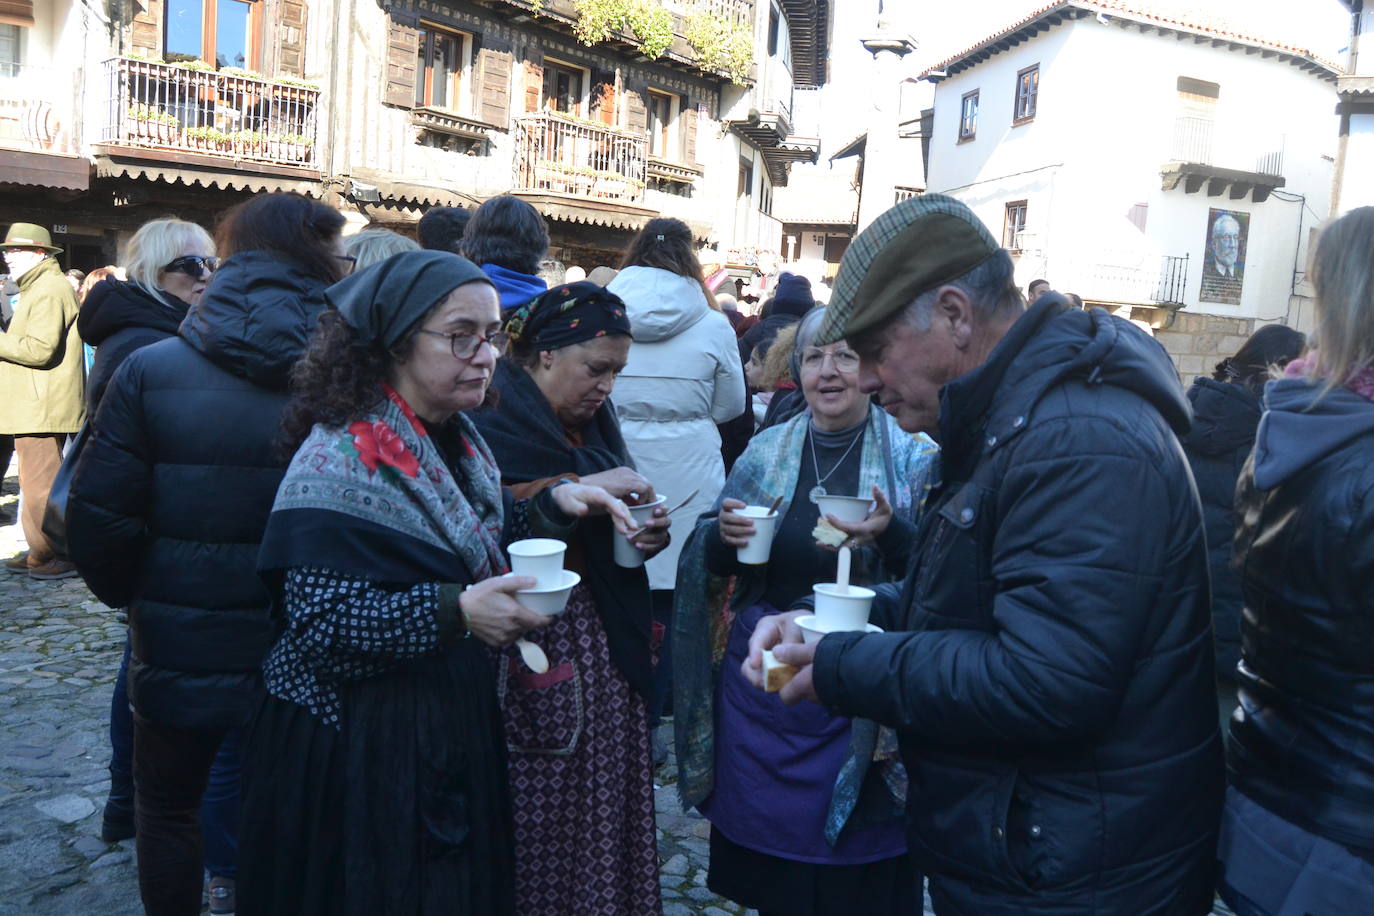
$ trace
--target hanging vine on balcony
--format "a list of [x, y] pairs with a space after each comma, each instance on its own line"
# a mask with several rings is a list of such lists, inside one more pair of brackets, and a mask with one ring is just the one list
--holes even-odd
[[672, 43], [674, 36], [672, 15], [665, 8], [650, 0], [573, 0], [579, 15], [574, 27], [575, 34], [582, 43], [589, 46], [608, 40], [620, 32], [632, 33], [638, 41], [643, 54], [650, 59], [657, 59]]
[[736, 23], [715, 15], [698, 13], [688, 19], [686, 37], [697, 53], [699, 65], [705, 69], [723, 72], [737, 85], [744, 85], [754, 61], [753, 33], [742, 23]]

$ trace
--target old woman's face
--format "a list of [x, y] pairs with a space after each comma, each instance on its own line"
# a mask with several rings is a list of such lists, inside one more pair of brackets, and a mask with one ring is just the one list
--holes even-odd
[[[391, 376], [392, 385], [420, 416], [431, 422], [440, 423], [460, 411], [475, 408], [483, 402], [494, 369], [497, 353], [484, 341], [473, 348], [474, 336], [486, 337], [500, 331], [499, 299], [493, 286], [483, 282], [472, 282], [456, 288], [424, 317], [407, 356], [393, 365]], [[455, 350], [462, 352], [473, 351], [469, 358], [455, 357]]]
[[631, 341], [629, 335], [609, 335], [551, 351], [542, 351], [531, 375], [565, 428], [575, 429], [590, 421], [612, 392], [617, 377], [626, 364]]

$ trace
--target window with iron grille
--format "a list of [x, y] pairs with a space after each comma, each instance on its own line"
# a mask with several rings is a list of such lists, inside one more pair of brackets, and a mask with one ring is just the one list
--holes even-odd
[[1022, 241], [1021, 237], [1026, 225], [1027, 205], [1027, 200], [1011, 201], [1005, 205], [1004, 231], [1002, 241], [1002, 247], [1013, 251], [1020, 250], [1022, 246]]
[[959, 130], [959, 141], [972, 140], [976, 134], [979, 99], [979, 91], [975, 90], [963, 95], [961, 106], [961, 120]]
[[1039, 63], [1018, 72], [1016, 94], [1014, 110], [1014, 122], [1022, 122], [1032, 120], [1036, 114], [1038, 97]]

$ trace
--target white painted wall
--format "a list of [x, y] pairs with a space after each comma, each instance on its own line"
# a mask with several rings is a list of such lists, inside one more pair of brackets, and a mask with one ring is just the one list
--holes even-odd
[[[1017, 273], [1021, 284], [1044, 275], [1059, 289], [1092, 298], [1149, 298], [1163, 255], [1190, 256], [1186, 300], [1191, 311], [1240, 317], [1280, 318], [1291, 312], [1295, 253], [1300, 272], [1305, 264], [1308, 231], [1328, 209], [1336, 131], [1334, 85], [1276, 59], [1108, 25], [1089, 19], [1059, 26], [938, 84], [928, 186], [966, 201], [1000, 238], [1007, 201], [1028, 200], [1027, 234]], [[1283, 144], [1285, 188], [1262, 203], [1161, 188], [1160, 168], [1173, 157], [1179, 75], [1219, 83], [1214, 165], [1254, 170], [1256, 157]], [[1208, 211], [1212, 207], [1251, 213], [1242, 302], [1237, 306], [1199, 302]], [[1038, 61], [1041, 69], [1037, 115], [1029, 124], [1012, 125], [1016, 73]], [[981, 91], [977, 138], [961, 143], [957, 139], [962, 95], [974, 89]], [[1128, 218], [1134, 204], [1149, 206], [1143, 234]], [[1307, 204], [1281, 198], [1304, 194]], [[1298, 284], [1297, 295], [1311, 294], [1304, 284]]]
[[[1351, 116], [1346, 151], [1346, 162], [1339, 205], [1343, 213], [1357, 207], [1374, 205], [1374, 168], [1369, 167], [1374, 161], [1374, 115], [1359, 114]], [[1369, 36], [1370, 45], [1374, 45], [1374, 33]]]

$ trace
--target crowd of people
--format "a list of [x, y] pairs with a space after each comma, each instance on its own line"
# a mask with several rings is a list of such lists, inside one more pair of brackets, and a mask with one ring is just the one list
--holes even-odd
[[[231, 207], [214, 230], [172, 218], [145, 223], [126, 244], [121, 268], [64, 277], [45, 229], [17, 222], [0, 242], [14, 284], [0, 337], [0, 428], [18, 454], [24, 552], [6, 569], [41, 580], [77, 575], [130, 625], [110, 707], [111, 781], [101, 836], [136, 839], [140, 896], [147, 913], [336, 914], [651, 914], [661, 912], [653, 794], [658, 724], [671, 716], [680, 800], [710, 821], [708, 888], [762, 914], [920, 913], [925, 892], [938, 913], [1203, 914], [1218, 892], [1239, 916], [1364, 913], [1374, 897], [1374, 207], [1327, 225], [1313, 255], [1317, 332], [1267, 325], [1186, 392], [1166, 351], [1132, 322], [1076, 303], [1040, 279], [1023, 295], [1008, 254], [964, 204], [934, 193], [897, 204], [854, 240], [824, 306], [803, 277], [782, 274], [757, 317], [710, 290], [688, 226], [671, 217], [648, 221], [613, 270], [552, 267], [544, 217], [516, 196], [426, 213], [415, 240], [380, 228], [345, 236], [340, 212], [303, 196], [274, 192]], [[576, 583], [561, 614], [539, 615], [519, 600], [537, 581], [510, 571], [509, 546], [530, 538], [562, 541]], [[847, 577], [874, 592], [869, 629], [804, 638], [815, 586]], [[762, 524], [751, 507], [768, 507], [772, 536], [765, 563], [740, 559]], [[867, 500], [861, 522], [822, 511], [827, 494]], [[765, 654], [791, 677], [779, 692], [763, 690]]]

